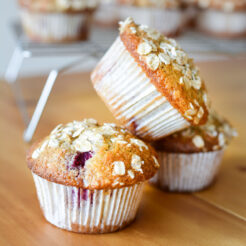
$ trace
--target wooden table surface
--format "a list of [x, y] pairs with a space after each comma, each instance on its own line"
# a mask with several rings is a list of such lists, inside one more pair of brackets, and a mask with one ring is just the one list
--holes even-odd
[[[25, 158], [25, 152], [30, 145], [23, 142], [22, 137], [24, 126], [14, 100], [10, 86], [1, 81], [0, 86], [0, 213], [0, 245], [128, 245], [175, 245], [190, 246], [194, 245], [215, 246], [246, 246], [246, 92], [246, 61], [240, 61], [232, 60], [224, 62], [213, 62], [199, 64], [215, 108], [228, 117], [239, 132], [239, 137], [235, 139], [226, 151], [221, 169], [217, 179], [213, 186], [203, 191], [190, 194], [172, 193], [166, 193], [147, 185], [136, 221], [126, 229], [116, 233], [101, 235], [87, 235], [72, 233], [58, 229], [46, 222], [40, 211], [31, 174], [26, 165]], [[38, 127], [34, 140], [44, 136], [59, 123], [82, 119], [86, 117], [92, 117], [102, 121], [115, 121], [110, 113], [95, 93], [89, 81], [89, 73], [81, 74], [65, 75], [60, 77], [48, 102], [46, 109]], [[44, 78], [30, 78], [20, 80], [30, 113], [34, 106], [44, 82]]]

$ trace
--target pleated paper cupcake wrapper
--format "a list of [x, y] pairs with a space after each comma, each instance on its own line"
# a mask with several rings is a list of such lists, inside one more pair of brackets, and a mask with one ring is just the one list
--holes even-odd
[[21, 19], [22, 25], [28, 37], [33, 40], [43, 42], [65, 42], [69, 41], [82, 40], [87, 38], [90, 21], [90, 15], [87, 13], [74, 13], [70, 14], [64, 13], [54, 13], [32, 12], [22, 8], [21, 13]]
[[205, 10], [199, 12], [197, 20], [197, 27], [202, 30], [206, 32], [215, 34], [223, 36], [235, 36], [246, 35], [246, 13], [244, 12], [227, 12], [212, 10]]
[[136, 215], [140, 202], [142, 194], [144, 183], [136, 184], [132, 186], [117, 189], [99, 190], [89, 190], [50, 182], [34, 174], [33, 173], [38, 198], [46, 220], [57, 227], [76, 232], [85, 233], [104, 233], [116, 231], [124, 227], [133, 221]]
[[181, 191], [188, 192], [200, 190], [208, 186], [212, 182], [218, 171], [221, 161], [223, 154], [223, 150], [218, 150], [220, 151], [215, 151], [203, 153], [184, 154], [174, 153], [170, 153], [158, 152], [159, 156], [160, 163], [160, 167], [157, 173], [150, 181], [152, 183], [156, 185], [165, 190], [176, 191]]
[[130, 54], [126, 49], [120, 38], [117, 39], [102, 59], [92, 74], [92, 80], [96, 91], [108, 106], [111, 111], [118, 120], [137, 135], [140, 137], [151, 140], [155, 140], [161, 138], [179, 130], [183, 129], [189, 126], [189, 123], [182, 116], [155, 87], [150, 80], [138, 65]]
[[139, 24], [143, 24], [155, 29], [156, 29], [165, 35], [170, 36], [172, 36], [180, 32], [180, 30], [184, 27], [185, 13], [180, 9], [172, 9], [144, 7], [127, 6], [121, 5], [120, 10], [120, 16], [122, 20], [125, 20], [129, 15], [133, 18], [135, 22]]

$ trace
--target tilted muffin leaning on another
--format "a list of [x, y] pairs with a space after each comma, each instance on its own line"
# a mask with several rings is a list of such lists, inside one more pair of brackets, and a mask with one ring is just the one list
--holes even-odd
[[34, 144], [30, 149], [27, 155], [27, 163], [32, 172], [36, 187], [40, 205], [47, 220], [58, 227], [75, 232], [88, 233], [103, 233], [116, 231], [124, 227], [133, 221], [136, 215], [139, 205], [145, 181], [151, 178], [156, 172], [159, 167], [156, 153], [152, 147], [141, 140], [135, 137], [127, 130], [114, 124], [99, 124], [92, 119], [81, 121], [76, 121], [63, 125], [59, 125], [53, 130], [49, 136]]
[[151, 141], [156, 140], [193, 125], [200, 125], [206, 123], [208, 114], [207, 101], [208, 103], [205, 85], [200, 76], [199, 70], [188, 56], [174, 40], [165, 37], [157, 31], [142, 25], [135, 24], [132, 18], [128, 18], [120, 25], [120, 35], [113, 44], [98, 64], [92, 73], [91, 78], [95, 89], [117, 119], [132, 132], [142, 138]]

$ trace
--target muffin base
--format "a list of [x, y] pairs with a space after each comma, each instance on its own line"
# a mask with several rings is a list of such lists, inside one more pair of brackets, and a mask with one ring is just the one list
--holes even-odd
[[174, 132], [185, 128], [191, 125], [182, 116], [156, 88], [151, 82], [151, 81], [138, 65], [130, 54], [126, 49], [119, 36], [93, 72], [91, 78], [95, 89], [101, 98], [102, 98], [116, 118], [126, 127], [137, 136], [149, 140], [157, 140]]
[[133, 17], [134, 20], [139, 24], [143, 24], [155, 29], [156, 29], [165, 35], [170, 37], [171, 36], [176, 36], [182, 31], [185, 26], [185, 19], [186, 17], [183, 10], [178, 8], [176, 9], [161, 8], [141, 7], [129, 6], [121, 5], [120, 8], [120, 16], [122, 20], [124, 20], [129, 16]]
[[51, 43], [70, 42], [82, 40], [87, 40], [89, 33], [89, 26], [91, 21], [91, 17], [92, 13], [90, 11], [86, 11], [83, 13], [67, 13], [41, 12], [33, 12], [27, 9], [21, 9], [21, 20], [23, 28], [27, 36], [33, 41], [38, 42]]
[[213, 10], [204, 10], [199, 13], [197, 19], [197, 27], [200, 31], [204, 32], [213, 36], [225, 38], [231, 38], [242, 37], [246, 36], [246, 12], [225, 12]]
[[144, 183], [135, 184], [133, 186], [116, 189], [100, 190], [89, 190], [50, 182], [33, 173], [33, 176], [41, 209], [47, 221], [60, 228], [79, 233], [106, 233], [119, 230], [130, 224], [135, 218], [140, 202], [144, 185]]
[[160, 163], [160, 167], [157, 173], [150, 181], [150, 183], [154, 184], [164, 190], [184, 192], [188, 192], [197, 191], [202, 189], [210, 185], [217, 173], [223, 156], [223, 150], [217, 150], [219, 151], [196, 153], [187, 154], [177, 153], [172, 153], [158, 152], [159, 156]]

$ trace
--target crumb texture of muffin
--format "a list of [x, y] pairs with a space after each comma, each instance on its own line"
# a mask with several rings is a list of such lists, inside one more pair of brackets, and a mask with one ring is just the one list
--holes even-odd
[[120, 35], [99, 63], [93, 72], [91, 78], [96, 90], [108, 106], [118, 120], [135, 134], [145, 139], [151, 140], [155, 140], [168, 135], [176, 131], [186, 128], [190, 125], [197, 125], [204, 124], [207, 119], [208, 111], [207, 107], [208, 103], [207, 95], [204, 83], [201, 78], [198, 69], [193, 62], [174, 40], [165, 37], [157, 31], [142, 25], [136, 25], [131, 17], [120, 24]]
[[81, 121], [76, 121], [63, 125], [59, 125], [53, 130], [49, 136], [32, 146], [28, 153], [27, 158], [28, 165], [32, 172], [43, 178], [56, 183], [80, 188], [91, 189], [119, 188], [136, 184], [147, 180], [153, 176], [157, 170], [159, 166], [156, 153], [152, 147], [141, 140], [135, 137], [126, 130], [113, 124], [99, 124], [92, 119]]
[[173, 134], [161, 140], [154, 143], [154, 147], [159, 151], [175, 153], [191, 153], [206, 152], [224, 149], [230, 142], [233, 137], [238, 136], [236, 131], [227, 120], [218, 115], [214, 110], [209, 115], [208, 120], [206, 124], [201, 126], [192, 126], [186, 129], [179, 132]]

